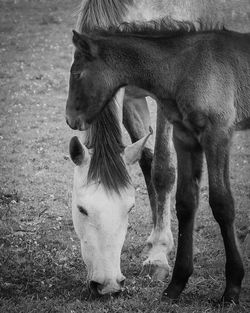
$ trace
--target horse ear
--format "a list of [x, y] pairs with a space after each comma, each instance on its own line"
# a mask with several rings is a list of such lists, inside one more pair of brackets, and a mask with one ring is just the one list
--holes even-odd
[[71, 138], [69, 146], [69, 150], [70, 156], [72, 160], [77, 166], [81, 166], [88, 158], [89, 155], [86, 147], [82, 145], [77, 136], [75, 136]]
[[132, 144], [127, 146], [124, 150], [124, 153], [125, 163], [128, 165], [134, 164], [135, 162], [140, 160], [141, 158], [142, 153], [143, 149], [146, 145], [147, 141], [149, 138], [153, 133], [153, 131], [151, 127], [149, 129], [149, 134], [145, 136], [136, 142]]
[[97, 46], [94, 42], [88, 35], [84, 34], [80, 34], [74, 30], [73, 31], [73, 36], [72, 41], [76, 48], [80, 50], [85, 56], [91, 59], [97, 56], [97, 50], [98, 52]]

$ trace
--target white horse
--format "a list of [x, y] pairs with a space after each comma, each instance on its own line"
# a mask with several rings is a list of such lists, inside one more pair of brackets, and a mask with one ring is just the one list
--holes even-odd
[[[121, 272], [120, 265], [120, 255], [127, 228], [127, 215], [134, 202], [134, 195], [126, 168], [123, 162], [123, 150], [118, 148], [122, 143], [119, 131], [112, 132], [110, 128], [112, 122], [107, 123], [107, 117], [110, 112], [99, 116], [98, 123], [94, 122], [90, 127], [85, 122], [79, 111], [67, 105], [66, 114], [67, 122], [71, 128], [81, 130], [87, 129], [88, 137], [85, 141], [86, 145], [93, 149], [93, 157], [76, 138], [71, 141], [70, 150], [72, 159], [77, 166], [75, 172], [73, 198], [73, 218], [76, 231], [81, 241], [83, 259], [87, 267], [90, 290], [95, 293], [104, 294], [120, 291], [124, 277]], [[148, 191], [152, 213], [153, 229], [147, 241], [146, 253], [147, 257], [143, 264], [145, 272], [150, 274], [153, 278], [162, 280], [169, 274], [170, 268], [168, 260], [168, 256], [173, 247], [173, 238], [171, 230], [170, 198], [175, 180], [175, 167], [172, 156], [172, 127], [164, 117], [159, 106], [157, 112], [155, 149], [157, 153], [153, 154], [153, 148], [145, 145], [149, 127], [151, 123], [148, 107], [144, 92], [130, 85], [125, 92], [121, 89], [114, 98], [117, 106], [123, 108], [123, 123], [134, 143], [143, 138], [136, 146], [136, 151], [131, 146], [131, 158], [127, 158], [129, 163], [139, 160]], [[153, 19], [168, 15], [175, 19], [195, 21], [200, 18], [204, 19], [215, 16], [216, 0], [83, 0], [79, 12], [77, 24], [77, 30], [80, 32], [88, 30], [96, 26], [105, 27], [127, 21], [139, 20], [140, 21]], [[102, 133], [102, 137], [94, 141], [96, 133]], [[104, 158], [105, 163], [100, 166], [101, 158]], [[111, 169], [110, 164], [114, 165]]]

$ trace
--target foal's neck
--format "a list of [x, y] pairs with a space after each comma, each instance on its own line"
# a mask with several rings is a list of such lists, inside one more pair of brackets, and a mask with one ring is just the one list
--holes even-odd
[[174, 93], [180, 74], [180, 68], [183, 68], [182, 63], [184, 63], [184, 58], [178, 58], [177, 54], [181, 53], [180, 49], [176, 49], [172, 39], [169, 39], [169, 47], [165, 40], [160, 40], [153, 40], [135, 37], [128, 37], [122, 38], [113, 36], [110, 40], [112, 41], [112, 46], [111, 51], [108, 51], [109, 56], [107, 61], [110, 65], [118, 74], [121, 85], [133, 85], [145, 90], [151, 94], [155, 95], [159, 100], [170, 97]]

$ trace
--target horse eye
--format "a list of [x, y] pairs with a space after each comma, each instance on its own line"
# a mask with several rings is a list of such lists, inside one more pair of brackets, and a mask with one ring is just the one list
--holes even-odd
[[80, 213], [84, 215], [88, 216], [88, 214], [87, 210], [83, 207], [79, 205], [77, 205], [77, 207]]
[[135, 204], [133, 204], [128, 211], [129, 214], [130, 212], [135, 206]]

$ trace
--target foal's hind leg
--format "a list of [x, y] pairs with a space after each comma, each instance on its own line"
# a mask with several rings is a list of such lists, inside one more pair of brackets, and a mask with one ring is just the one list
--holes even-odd
[[[170, 192], [172, 189], [174, 178], [174, 167], [171, 167], [172, 171], [171, 170], [164, 172], [171, 164], [168, 164], [168, 156], [164, 161], [162, 167], [158, 166], [156, 171], [153, 176], [155, 181], [163, 182], [158, 184], [158, 192], [161, 188], [160, 197], [155, 195], [157, 194], [151, 179], [151, 172], [153, 156], [152, 150], [148, 148], [144, 148], [140, 162], [140, 166], [144, 175], [148, 191], [152, 213], [153, 223], [153, 230], [147, 242], [147, 250], [146, 252], [147, 258], [144, 264], [144, 272], [150, 272], [154, 279], [158, 279], [162, 280], [169, 274], [169, 266], [167, 256], [173, 246], [173, 240], [170, 226]], [[146, 99], [141, 97], [140, 92], [131, 88], [126, 90], [123, 111], [123, 122], [133, 142], [141, 138], [147, 134], [150, 123], [150, 117], [147, 104]], [[168, 126], [166, 131], [165, 126], [162, 125], [158, 128], [156, 136], [159, 143], [161, 134], [167, 141], [171, 136]], [[171, 178], [172, 183], [168, 184], [168, 174], [171, 174], [172, 180]], [[162, 152], [169, 147], [166, 144], [166, 148], [162, 147]], [[168, 185], [170, 190], [166, 196], [167, 189]], [[153, 163], [156, 165], [159, 158]], [[158, 207], [157, 202], [161, 201]]]
[[202, 171], [203, 157], [202, 149], [198, 144], [189, 148], [179, 139], [175, 135], [175, 129], [174, 131], [174, 143], [177, 155], [177, 170], [178, 176], [177, 181], [176, 204], [176, 208], [179, 228], [178, 235], [178, 243], [176, 259], [171, 282], [163, 294], [163, 298], [177, 299], [187, 283], [189, 277], [193, 271], [193, 230], [195, 215], [199, 201], [199, 190]]
[[227, 302], [233, 302], [238, 303], [242, 280], [244, 275], [244, 270], [242, 260], [239, 252], [234, 223], [235, 217], [234, 200], [230, 189], [229, 172], [229, 155], [231, 136], [229, 131], [223, 131], [219, 129], [217, 131], [213, 129], [213, 134], [209, 134], [206, 138], [204, 145], [208, 168], [209, 182], [209, 202], [213, 212], [213, 214], [220, 227], [224, 243], [226, 255], [226, 288], [222, 299]]

